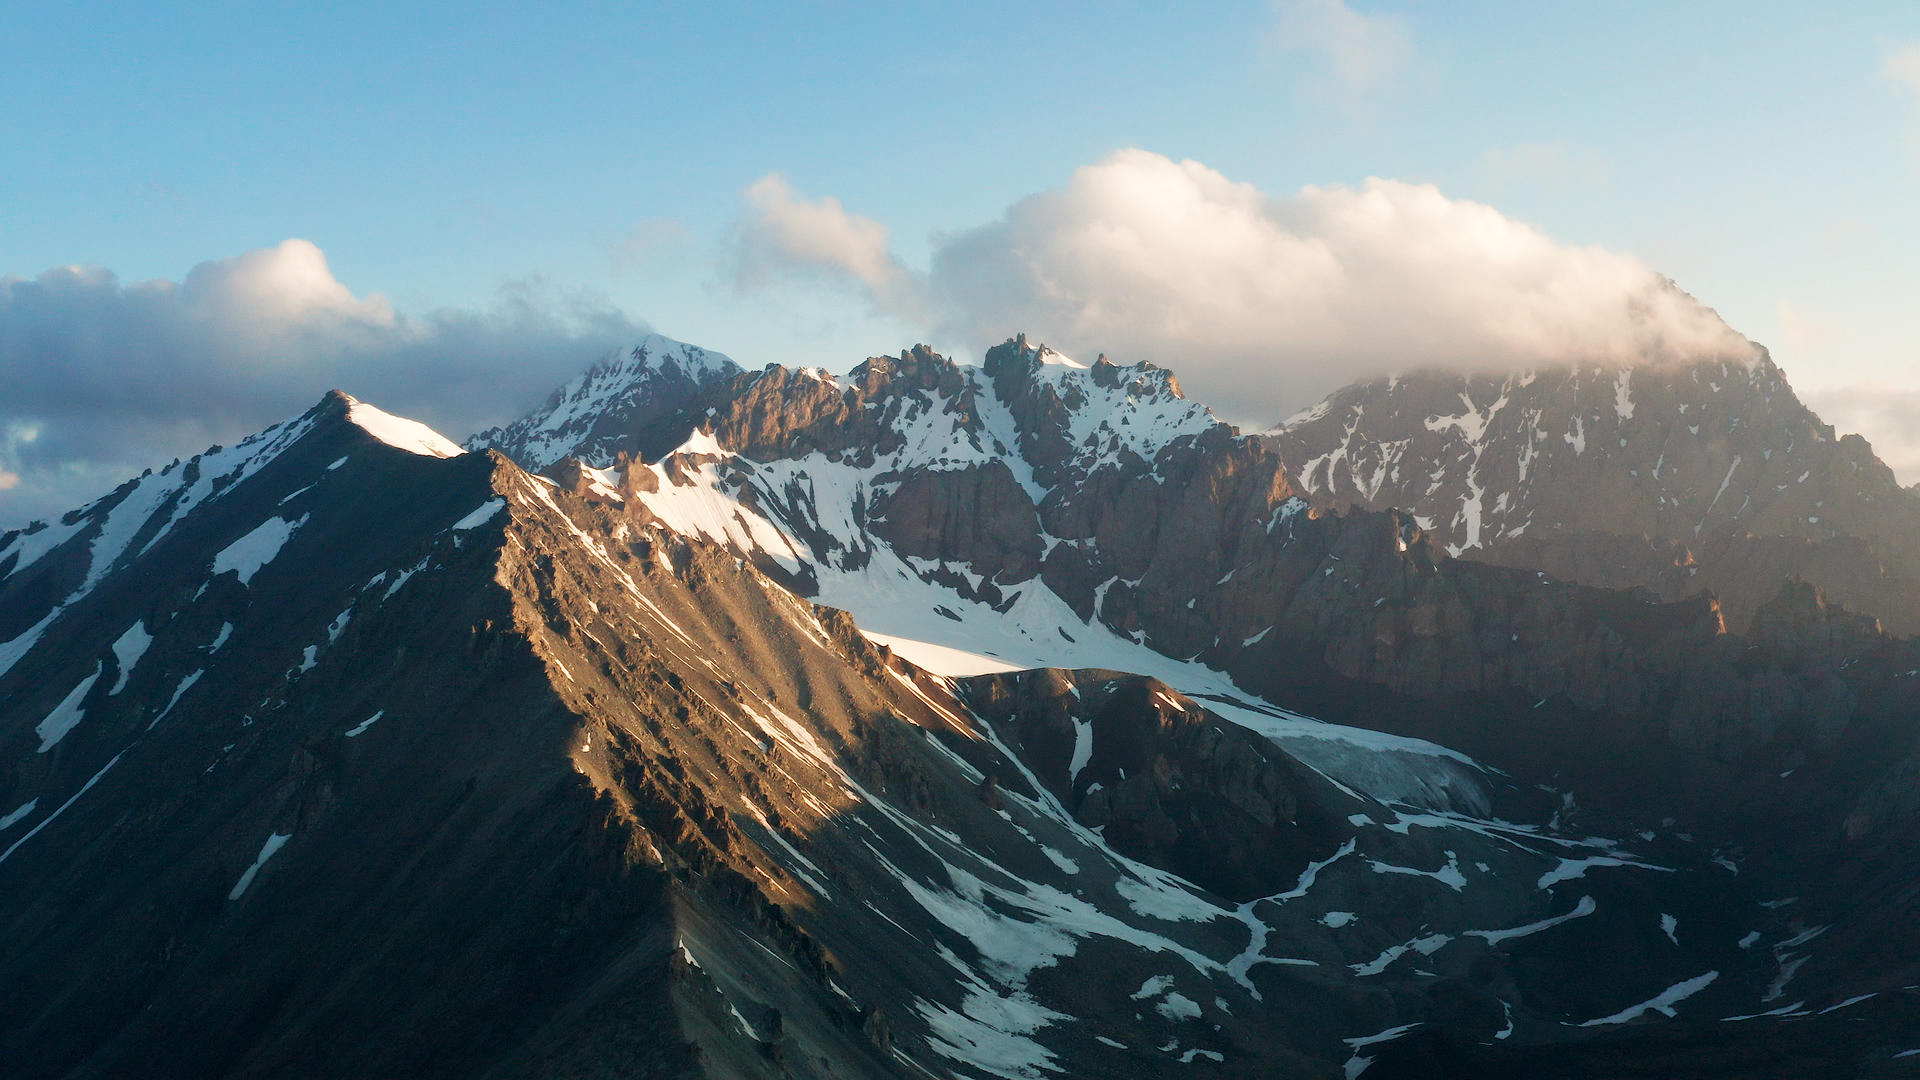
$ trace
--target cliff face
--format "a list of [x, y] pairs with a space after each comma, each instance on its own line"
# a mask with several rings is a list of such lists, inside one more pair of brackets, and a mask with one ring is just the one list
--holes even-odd
[[[868, 615], [878, 553], [892, 557], [891, 572], [950, 594], [951, 619], [979, 604], [1000, 615], [1043, 602], [1066, 607], [1041, 631], [1063, 645], [1090, 624], [1172, 657], [1197, 660], [1264, 687], [1329, 675], [1416, 697], [1512, 693], [1617, 715], [1657, 716], [1678, 741], [1737, 756], [1776, 737], [1782, 726], [1823, 732], [1845, 723], [1846, 693], [1775, 693], [1725, 670], [1727, 620], [1721, 603], [1689, 584], [1632, 593], [1580, 586], [1560, 577], [1449, 558], [1413, 513], [1328, 510], [1297, 496], [1275, 439], [1243, 437], [1182, 397], [1165, 371], [1099, 362], [1085, 369], [1020, 339], [990, 351], [982, 368], [964, 368], [924, 349], [866, 361], [843, 381], [775, 368], [718, 385], [686, 407], [710, 418], [679, 452], [622, 474], [665, 519], [734, 546], [758, 565], [826, 601]], [[1710, 670], [1743, 698], [1768, 702], [1748, 729], [1718, 718], [1727, 698], [1682, 690]], [[1785, 581], [1742, 590], [1756, 611]], [[1791, 644], [1762, 638], [1764, 648], [1791, 651]]]
[[1920, 629], [1920, 503], [1857, 436], [1840, 437], [1799, 402], [1776, 365], [1763, 355], [1751, 364], [1716, 362], [1673, 370], [1562, 368], [1499, 378], [1431, 372], [1352, 385], [1268, 433], [1304, 493], [1332, 505], [1400, 509], [1413, 515], [1451, 552], [1505, 565], [1542, 569], [1569, 580], [1613, 587], [1644, 587], [1669, 600], [1703, 590], [1719, 596], [1732, 626], [1740, 630], [1790, 577], [1813, 581], [1829, 595], [1903, 633]]

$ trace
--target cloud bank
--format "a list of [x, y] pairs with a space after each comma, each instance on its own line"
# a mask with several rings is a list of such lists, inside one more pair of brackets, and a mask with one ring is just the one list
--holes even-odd
[[0, 278], [0, 453], [0, 529], [59, 514], [151, 466], [236, 438], [305, 409], [333, 386], [431, 424], [455, 437], [520, 412], [604, 353], [632, 342], [646, 329], [600, 303], [555, 294], [534, 282], [509, 287], [485, 310], [442, 310], [415, 317], [401, 314], [379, 295], [357, 296], [333, 275], [320, 248], [294, 238], [274, 247], [201, 263], [180, 280], [124, 284], [107, 269], [75, 267], [51, 269], [34, 278]]
[[[882, 307], [908, 295], [931, 333], [980, 349], [1020, 330], [1072, 354], [1108, 353], [1119, 362], [1150, 360], [1176, 369], [1191, 392], [1239, 422], [1268, 423], [1355, 378], [1430, 366], [1469, 370], [1505, 370], [1565, 362], [1658, 363], [1721, 355], [1750, 356], [1751, 346], [1710, 311], [1634, 257], [1597, 248], [1566, 245], [1483, 204], [1449, 198], [1432, 186], [1374, 178], [1358, 189], [1308, 187], [1295, 194], [1271, 195], [1200, 164], [1133, 149], [1077, 170], [1062, 187], [1020, 199], [1000, 219], [941, 239], [926, 273], [911, 274], [878, 245], [882, 237], [829, 199], [804, 206], [844, 219], [821, 233], [864, 238], [861, 247], [809, 247], [808, 271], [836, 273]], [[751, 218], [742, 225], [746, 248], [782, 251], [784, 241]]]

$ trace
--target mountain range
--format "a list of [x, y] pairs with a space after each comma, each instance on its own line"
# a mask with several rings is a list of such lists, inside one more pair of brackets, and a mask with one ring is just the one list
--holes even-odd
[[58, 520], [0, 536], [0, 1056], [17, 1076], [971, 1077], [1899, 1076], [1920, 1074], [1920, 757], [1915, 756], [1920, 497], [1801, 405], [1771, 359], [1475, 377], [1429, 372], [1353, 385], [1266, 433], [1235, 430], [1151, 364], [1080, 363], [1018, 336], [966, 366], [920, 346], [849, 370], [743, 368], [717, 353], [654, 336], [584, 372], [523, 418], [458, 443], [336, 391], [290, 422], [139, 478]]

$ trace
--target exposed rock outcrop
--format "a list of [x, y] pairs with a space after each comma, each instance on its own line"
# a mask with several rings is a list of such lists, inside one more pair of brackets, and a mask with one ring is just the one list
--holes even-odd
[[1647, 588], [1666, 600], [1705, 590], [1718, 595], [1732, 627], [1740, 631], [1785, 580], [1797, 576], [1903, 633], [1920, 632], [1920, 503], [1856, 435], [1840, 436], [1798, 401], [1781, 370], [1763, 352], [1751, 361], [1715, 360], [1678, 369], [1563, 367], [1507, 377], [1427, 372], [1354, 384], [1268, 433], [1303, 493], [1320, 503], [1408, 511], [1451, 552], [1595, 585]]

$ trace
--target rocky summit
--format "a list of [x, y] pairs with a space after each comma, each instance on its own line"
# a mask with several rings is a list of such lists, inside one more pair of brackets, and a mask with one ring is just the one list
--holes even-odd
[[1920, 495], [1901, 487], [1858, 435], [1839, 436], [1798, 400], [1783, 373], [1762, 349], [1752, 357], [1639, 368], [1568, 366], [1513, 375], [1475, 376], [1432, 371], [1350, 385], [1268, 433], [1300, 491], [1330, 505], [1405, 510], [1453, 554], [1547, 572], [1564, 579], [1622, 589], [1643, 588], [1665, 600], [1710, 591], [1741, 630], [1789, 579], [1813, 582], [1828, 596], [1905, 634], [1920, 630]]
[[0, 1052], [7, 1076], [963, 1077], [1792, 1077], [1920, 1075], [1918, 645], [1913, 499], [1860, 441], [1820, 424], [1769, 361], [1491, 378], [1427, 375], [1358, 385], [1266, 435], [1234, 430], [1153, 365], [1081, 364], [1021, 336], [964, 366], [921, 346], [833, 373], [734, 362], [660, 337], [596, 366], [519, 421], [458, 443], [336, 391], [284, 425], [139, 478], [58, 520], [0, 536]]

